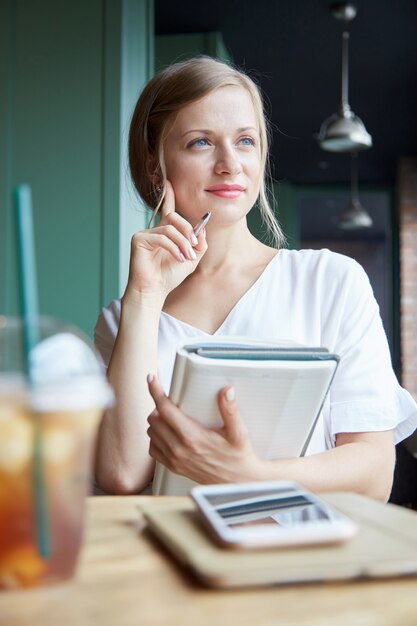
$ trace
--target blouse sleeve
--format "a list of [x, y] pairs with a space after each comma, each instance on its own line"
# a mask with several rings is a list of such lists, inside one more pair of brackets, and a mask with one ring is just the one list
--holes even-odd
[[399, 385], [392, 367], [389, 348], [376, 301], [366, 273], [358, 263], [350, 260], [348, 271], [344, 274], [339, 293], [339, 302], [337, 317], [337, 339], [333, 349], [340, 355], [340, 363], [330, 391], [330, 415], [332, 436], [342, 432], [364, 432], [394, 430], [395, 444], [410, 435], [417, 426], [417, 405], [409, 393]]
[[120, 300], [114, 300], [107, 308], [103, 308], [100, 315], [97, 320], [94, 330], [94, 344], [96, 352], [104, 367], [107, 369], [109, 364], [118, 330], [120, 315]]

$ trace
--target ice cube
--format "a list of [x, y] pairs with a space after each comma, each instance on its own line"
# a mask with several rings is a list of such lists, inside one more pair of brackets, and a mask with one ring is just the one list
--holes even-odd
[[16, 474], [22, 471], [31, 461], [33, 445], [33, 430], [31, 422], [27, 418], [14, 414], [7, 416], [2, 412], [0, 416], [0, 470], [12, 474]]
[[67, 463], [73, 457], [76, 447], [76, 433], [64, 428], [48, 428], [43, 432], [42, 439], [42, 453], [46, 463], [48, 464], [58, 465]]

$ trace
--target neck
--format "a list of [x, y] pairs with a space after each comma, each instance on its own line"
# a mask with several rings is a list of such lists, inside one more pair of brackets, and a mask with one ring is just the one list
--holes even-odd
[[265, 247], [261, 242], [252, 235], [247, 226], [246, 219], [242, 219], [239, 223], [235, 223], [228, 226], [223, 225], [219, 227], [210, 224], [207, 228], [207, 237], [208, 249], [197, 268], [195, 273], [207, 274], [224, 269], [227, 267], [237, 267], [254, 261]]

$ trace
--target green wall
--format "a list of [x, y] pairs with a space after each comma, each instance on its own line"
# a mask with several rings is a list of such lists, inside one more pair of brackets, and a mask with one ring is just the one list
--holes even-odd
[[126, 273], [126, 259], [120, 248], [128, 230], [144, 226], [144, 212], [132, 209], [138, 206], [128, 188], [124, 147], [128, 122], [134, 101], [152, 71], [153, 57], [153, 0], [5, 0], [0, 3], [0, 219], [0, 313], [16, 314], [18, 310], [15, 239], [11, 193], [14, 186], [24, 181], [32, 187], [40, 305], [41, 312], [71, 321], [91, 335], [95, 320], [101, 306], [120, 294]]
[[209, 32], [205, 33], [195, 33], [164, 35], [155, 36], [155, 65], [157, 70], [177, 61], [182, 61], [194, 56], [203, 55], [207, 55], [225, 61], [231, 61], [231, 57], [223, 41], [221, 33], [217, 32]]

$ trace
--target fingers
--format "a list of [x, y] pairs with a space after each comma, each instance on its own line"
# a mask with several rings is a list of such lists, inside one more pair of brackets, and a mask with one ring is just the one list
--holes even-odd
[[[197, 255], [190, 242], [174, 225], [168, 224], [169, 225], [158, 226], [148, 231], [147, 232], [147, 237], [149, 241], [152, 241], [158, 245], [167, 249], [171, 250], [173, 245], [184, 257], [184, 261], [186, 259], [193, 261], [197, 260]], [[164, 241], [165, 238], [168, 241]]]
[[163, 390], [163, 389], [157, 377], [153, 374], [148, 374], [147, 378], [148, 388], [157, 408], [158, 408], [158, 404], [162, 401], [167, 397]]
[[150, 439], [149, 452], [154, 459], [162, 463], [177, 474], [186, 474], [189, 461], [189, 455], [198, 453], [198, 431], [202, 427], [181, 412], [164, 393], [158, 379], [152, 375], [148, 375], [148, 386], [156, 407], [148, 418], [149, 427], [147, 433]]
[[139, 236], [147, 242], [151, 248], [161, 247], [168, 251], [177, 259], [181, 261], [187, 260], [194, 262], [199, 261], [206, 251], [208, 247], [205, 238], [205, 234], [200, 234], [198, 243], [194, 249], [188, 238], [182, 234], [175, 226], [171, 224], [159, 226], [152, 229], [138, 233]]
[[[206, 239], [206, 232], [204, 228], [196, 238], [194, 231], [190, 223], [177, 213], [171, 213], [167, 218], [169, 229], [174, 228], [177, 232], [181, 234], [183, 238], [181, 239], [182, 251], [185, 248], [186, 257], [190, 260], [196, 260], [202, 258], [208, 247]], [[159, 228], [164, 230], [165, 226], [157, 226], [154, 230]], [[187, 253], [191, 250], [191, 258]], [[168, 230], [169, 234], [174, 231]], [[194, 259], [193, 253], [196, 255]]]
[[156, 408], [148, 418], [150, 443], [149, 451], [151, 456], [174, 472], [188, 477], [199, 482], [235, 482], [247, 476], [256, 476], [258, 459], [254, 455], [245, 425], [241, 419], [234, 397], [234, 390], [230, 387], [223, 388], [218, 395], [218, 402], [224, 423], [223, 429], [206, 429], [193, 419], [182, 413], [164, 393], [162, 388], [155, 376], [148, 376], [149, 390], [155, 402]]
[[162, 248], [171, 254], [177, 261], [184, 262], [187, 260], [178, 245], [171, 240], [168, 236], [150, 231], [144, 231], [139, 233], [138, 233], [132, 238], [131, 251], [131, 256], [136, 248], [144, 247], [149, 250], [153, 250], [158, 248]]
[[175, 196], [174, 191], [172, 185], [168, 179], [165, 183], [164, 195], [164, 199], [161, 208], [161, 218], [166, 218], [170, 214], [175, 212]]
[[150, 439], [150, 445], [149, 450], [151, 455], [154, 459], [165, 463], [169, 456], [170, 448], [178, 445], [178, 439], [174, 431], [165, 419], [164, 408], [166, 409], [170, 401], [165, 394], [159, 382], [155, 376], [149, 374], [147, 378], [148, 382], [148, 386], [155, 403], [155, 408], [148, 418], [149, 427], [147, 433]]
[[168, 179], [165, 186], [165, 195], [163, 203], [161, 207], [161, 224], [169, 224], [175, 227], [188, 241], [192, 247], [196, 247], [199, 251], [204, 248], [205, 236], [205, 231], [201, 233], [197, 238], [194, 232], [194, 228], [189, 222], [176, 212], [175, 205], [175, 195], [173, 187]]
[[163, 462], [162, 456], [165, 459], [169, 457], [170, 448], [174, 446], [178, 446], [178, 439], [173, 431], [160, 416], [157, 410], [154, 410], [148, 417], [149, 428], [148, 428], [147, 433], [150, 440], [149, 449], [151, 456], [157, 460]]
[[178, 439], [188, 444], [188, 434], [195, 426], [193, 421], [180, 410], [164, 392], [156, 375], [149, 374], [147, 379], [149, 391], [155, 403], [156, 410]]
[[240, 445], [247, 441], [248, 435], [246, 427], [240, 415], [236, 401], [234, 387], [229, 386], [220, 390], [217, 399], [220, 412], [222, 416], [224, 425], [223, 429], [224, 435], [228, 441], [232, 444]]
[[195, 236], [193, 227], [187, 220], [177, 213], [171, 213], [166, 217], [167, 223], [171, 224], [180, 231], [189, 242], [193, 246], [197, 246], [199, 239]]
[[[157, 412], [162, 415], [166, 424], [170, 427], [177, 438], [181, 441], [189, 443], [193, 433], [194, 421], [182, 413], [165, 394], [156, 376], [148, 375], [148, 387], [155, 404]], [[246, 443], [248, 439], [248, 434], [247, 429], [240, 415], [235, 398], [235, 392], [233, 387], [229, 386], [220, 390], [217, 397], [219, 409], [222, 416], [224, 425], [222, 429], [224, 436], [231, 444], [242, 445]]]

